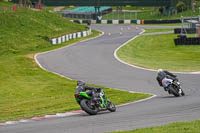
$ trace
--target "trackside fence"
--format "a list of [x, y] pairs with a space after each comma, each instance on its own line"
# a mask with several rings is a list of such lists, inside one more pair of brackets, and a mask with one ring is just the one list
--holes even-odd
[[91, 34], [91, 29], [88, 29], [90, 30], [80, 32], [72, 33], [63, 35], [58, 37], [52, 38], [49, 39], [49, 42], [53, 45], [60, 44], [68, 41], [72, 39], [80, 38], [81, 37], [85, 37]]
[[96, 24], [164, 24], [177, 23], [181, 23], [181, 20], [179, 19], [175, 19], [173, 20], [72, 20], [70, 21], [75, 22], [80, 24], [84, 24], [85, 22], [85, 24], [89, 23]]

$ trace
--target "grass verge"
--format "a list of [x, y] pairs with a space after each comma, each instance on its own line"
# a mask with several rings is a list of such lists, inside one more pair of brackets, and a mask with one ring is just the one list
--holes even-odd
[[143, 33], [149, 33], [160, 32], [164, 32], [173, 31], [173, 29], [145, 29], [145, 32]]
[[[143, 25], [152, 26], [180, 26], [180, 28], [182, 24], [180, 23], [171, 23], [167, 24], [145, 24]], [[187, 27], [188, 27], [188, 24], [184, 23], [184, 26]]]
[[199, 133], [200, 131], [200, 120], [196, 120], [198, 121], [188, 122], [179, 122], [166, 125], [157, 127], [147, 128], [138, 129], [134, 130], [126, 131], [121, 131], [111, 132], [114, 133]]
[[117, 53], [117, 56], [122, 60], [126, 62], [137, 66], [154, 69], [158, 69], [160, 68], [169, 70], [174, 71], [200, 71], [200, 46], [196, 45], [190, 46], [175, 46], [173, 39], [177, 37], [177, 35], [171, 34], [163, 34], [165, 35], [160, 35], [142, 36], [138, 37], [126, 45], [121, 48]]
[[65, 19], [58, 15], [56, 15], [45, 10], [46, 11], [35, 11], [25, 8], [23, 8], [17, 7], [17, 10], [15, 11], [12, 10], [12, 4], [7, 2], [0, 2], [0, 44], [4, 44], [0, 46], [0, 55], [3, 55], [20, 53], [28, 51], [33, 51], [33, 52], [39, 49], [46, 48], [50, 46], [48, 41], [46, 41], [50, 38], [60, 36], [64, 34], [83, 31], [88, 29], [88, 27], [86, 26], [81, 25], [73, 23], [67, 19]]
[[[80, 109], [73, 95], [75, 91], [76, 81], [72, 81], [41, 69], [35, 62], [33, 58], [35, 53], [46, 51], [62, 47], [86, 39], [100, 35], [98, 31], [92, 31], [93, 34], [84, 38], [71, 40], [65, 43], [53, 46], [48, 43], [47, 38], [61, 34], [87, 30], [86, 26], [75, 24], [66, 19], [52, 13], [45, 11], [34, 11], [24, 8], [17, 7], [17, 12], [12, 11], [12, 4], [5, 2], [0, 2], [0, 73], [0, 122], [11, 120], [15, 120], [48, 114], [53, 114], [57, 112], [63, 112]], [[125, 92], [108, 88], [104, 88], [107, 95], [116, 105], [145, 98], [150, 96], [150, 95]]]
[[[53, 114], [57, 112], [63, 112], [80, 109], [73, 96], [75, 91], [76, 85], [76, 81], [72, 81], [49, 72], [44, 71], [40, 68], [36, 64], [33, 59], [33, 53], [24, 55], [23, 54], [12, 56], [14, 55], [0, 57], [0, 82], [1, 80], [0, 89], [0, 122], [11, 120], [16, 120], [22, 118], [29, 118], [35, 116], [39, 116], [47, 114]], [[131, 93], [123, 91], [116, 90], [108, 88], [104, 88], [105, 91], [109, 99], [117, 105], [141, 99], [149, 97], [151, 95], [143, 94]], [[61, 44], [61, 46], [55, 46], [47, 50], [53, 49], [74, 43], [81, 40], [77, 40], [73, 40], [67, 44]], [[95, 31], [94, 34], [86, 38], [90, 38], [98, 35], [100, 33]], [[48, 49], [44, 49], [41, 51], [45, 51]]]

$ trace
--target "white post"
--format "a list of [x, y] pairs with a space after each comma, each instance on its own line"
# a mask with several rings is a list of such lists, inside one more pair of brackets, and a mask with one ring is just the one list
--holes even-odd
[[62, 42], [62, 37], [58, 37], [58, 44], [61, 44]]
[[78, 32], [77, 35], [78, 38], [82, 37], [81, 36], [81, 32]]
[[73, 39], [77, 38], [76, 37], [76, 33], [73, 33]]
[[83, 31], [83, 37], [87, 36], [87, 31]]
[[55, 45], [57, 44], [56, 40], [58, 39], [54, 38], [52, 39], [50, 40], [52, 40], [52, 44]]
[[72, 39], [72, 34], [69, 34], [69, 40]]
[[65, 36], [62, 36], [62, 42], [65, 42], [66, 41]]
[[67, 42], [69, 39], [69, 35], [65, 35], [66, 39]]

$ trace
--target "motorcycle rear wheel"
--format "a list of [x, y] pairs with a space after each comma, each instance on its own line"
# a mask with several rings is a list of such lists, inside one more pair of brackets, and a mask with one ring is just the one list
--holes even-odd
[[95, 106], [90, 105], [90, 101], [86, 99], [83, 99], [80, 103], [81, 108], [87, 113], [91, 115], [96, 115], [98, 111], [97, 107]]

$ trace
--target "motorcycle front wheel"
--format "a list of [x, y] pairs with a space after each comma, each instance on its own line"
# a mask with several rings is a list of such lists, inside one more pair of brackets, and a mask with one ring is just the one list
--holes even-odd
[[96, 115], [98, 111], [97, 107], [93, 105], [91, 105], [89, 100], [85, 99], [83, 99], [80, 103], [81, 108], [87, 113], [91, 115]]
[[182, 89], [181, 95], [184, 96], [185, 94], [183, 90]]
[[175, 89], [171, 84], [169, 87], [170, 92], [176, 97], [179, 97], [180, 95], [177, 89]]
[[116, 111], [116, 107], [115, 106], [112, 102], [108, 101], [107, 105], [108, 105], [107, 109], [111, 112], [115, 112]]

